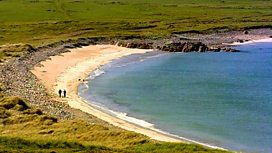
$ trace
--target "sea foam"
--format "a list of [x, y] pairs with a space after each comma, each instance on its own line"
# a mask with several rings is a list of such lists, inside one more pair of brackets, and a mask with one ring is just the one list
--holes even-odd
[[96, 69], [96, 71], [95, 69], [91, 75], [90, 75], [89, 79], [94, 79], [99, 76], [105, 73], [106, 72], [102, 69]]

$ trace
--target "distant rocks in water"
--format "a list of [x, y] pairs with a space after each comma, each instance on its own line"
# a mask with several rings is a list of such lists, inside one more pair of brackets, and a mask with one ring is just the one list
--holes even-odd
[[249, 32], [247, 31], [242, 32], [245, 34], [249, 34]]
[[222, 51], [229, 52], [240, 52], [240, 51], [232, 48], [226, 47], [227, 48], [223, 48]]

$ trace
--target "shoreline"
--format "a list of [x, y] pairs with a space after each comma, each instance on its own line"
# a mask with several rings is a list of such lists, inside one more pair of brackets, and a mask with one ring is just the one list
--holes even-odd
[[[226, 149], [219, 147], [199, 142], [165, 132], [161, 130], [150, 127], [145, 127], [127, 120], [124, 118], [132, 118], [127, 116], [112, 115], [100, 109], [94, 105], [88, 103], [81, 98], [78, 94], [78, 88], [83, 79], [85, 79], [93, 72], [98, 69], [102, 66], [110, 62], [115, 59], [134, 54], [142, 54], [153, 51], [155, 50], [137, 49], [132, 49], [110, 45], [93, 45], [82, 48], [72, 49], [71, 48], [70, 52], [64, 53], [58, 56], [51, 57], [51, 59], [40, 63], [44, 66], [40, 67], [36, 66], [32, 71], [42, 82], [48, 90], [53, 97], [60, 101], [67, 104], [71, 107], [77, 109], [95, 116], [100, 119], [120, 128], [142, 134], [147, 136], [155, 140], [167, 142], [182, 143], [192, 143], [197, 144], [211, 148], [216, 149], [226, 150]], [[58, 89], [67, 89], [67, 98], [61, 98], [57, 97]], [[68, 61], [61, 71], [60, 68], [53, 67], [52, 65], [63, 63], [63, 61]], [[94, 54], [87, 53], [93, 51], [97, 52]], [[69, 59], [73, 57], [73, 60]]]
[[[92, 45], [87, 47], [75, 49], [71, 49], [70, 52], [64, 53], [59, 56], [50, 57], [52, 59], [42, 62], [41, 61], [42, 67], [35, 67], [32, 71], [41, 81], [45, 86], [53, 97], [58, 100], [68, 104], [70, 107], [75, 108], [95, 116], [113, 125], [121, 128], [127, 130], [132, 131], [143, 134], [147, 136], [156, 140], [162, 141], [173, 142], [186, 142], [181, 140], [180, 140], [145, 128], [137, 126], [128, 122], [112, 116], [88, 104], [81, 99], [78, 95], [77, 91], [78, 87], [81, 82], [77, 79], [84, 79], [93, 71], [97, 69], [101, 66], [110, 62], [115, 59], [133, 54], [145, 53], [153, 50], [133, 49], [127, 49], [127, 48], [110, 45]], [[60, 89], [67, 89], [67, 98], [57, 98], [57, 91]], [[60, 67], [52, 67], [52, 64], [61, 63], [65, 61], [69, 60], [69, 58], [75, 59], [65, 63], [64, 69], [60, 70]], [[95, 53], [98, 54], [89, 54], [86, 59], [84, 53], [95, 51], [95, 49], [101, 50]], [[48, 73], [51, 71], [56, 71], [52, 73]], [[56, 79], [56, 82], [53, 80]], [[85, 59], [82, 61], [80, 60]]]
[[[67, 49], [72, 48], [78, 48], [83, 46], [101, 44], [111, 44], [116, 43], [117, 40], [97, 39], [88, 38], [80, 39], [72, 41], [68, 40], [54, 43], [39, 47], [34, 51], [28, 52], [22, 56], [18, 58], [12, 59], [7, 61], [0, 66], [1, 75], [0, 79], [5, 87], [4, 91], [5, 95], [10, 96], [18, 96], [23, 98], [29, 101], [30, 105], [40, 109], [44, 112], [55, 116], [61, 120], [65, 120], [74, 119], [80, 117], [85, 120], [96, 123], [97, 122], [99, 123], [103, 120], [101, 120], [79, 110], [71, 108], [66, 102], [62, 102], [63, 99], [60, 99], [55, 96], [50, 95], [55, 90], [48, 91], [47, 87], [44, 84], [40, 79], [32, 73], [33, 67], [41, 66], [43, 62], [51, 58], [60, 57], [64, 53], [71, 52]], [[199, 34], [185, 34], [184, 36], [192, 39], [196, 39], [210, 45], [220, 46], [226, 43], [230, 44], [237, 41], [238, 39], [251, 40], [256, 40], [265, 39], [269, 38], [272, 34], [271, 29], [255, 29], [250, 30], [248, 35], [243, 34], [241, 31], [233, 31], [224, 33], [214, 33], [205, 35]], [[158, 43], [162, 43], [173, 39], [179, 39], [178, 35], [171, 38], [167, 38], [159, 40], [153, 40]], [[66, 61], [58, 65], [65, 65]], [[48, 78], [47, 82], [50, 82], [50, 78]], [[55, 70], [59, 67], [54, 66]], [[151, 41], [145, 39], [142, 41]], [[48, 73], [46, 71], [40, 74]], [[106, 126], [110, 124], [105, 123]], [[89, 73], [85, 74], [89, 76]]]
[[[193, 143], [208, 147], [210, 148], [226, 150], [226, 149], [192, 140], [182, 137], [163, 131], [159, 129], [151, 128], [142, 126], [136, 123], [129, 122], [126, 118], [132, 118], [128, 116], [122, 116], [110, 114], [105, 111], [94, 105], [90, 104], [81, 98], [78, 94], [78, 88], [81, 83], [83, 83], [82, 80], [86, 79], [91, 73], [98, 69], [102, 66], [109, 63], [113, 60], [121, 58], [128, 55], [137, 54], [142, 54], [154, 51], [150, 49], [134, 49], [116, 46], [114, 45], [91, 45], [83, 48], [70, 49], [70, 52], [63, 53], [57, 56], [53, 56], [50, 60], [47, 60], [40, 63], [44, 66], [42, 67], [36, 66], [32, 72], [40, 79], [45, 86], [50, 92], [56, 100], [61, 102], [66, 103], [71, 107], [77, 109], [92, 115], [107, 122], [112, 125], [119, 127], [123, 129], [136, 132], [147, 136], [151, 138], [151, 139], [168, 142], [183, 143]], [[236, 43], [230, 44], [231, 46], [240, 45], [258, 42], [272, 42], [272, 39], [259, 39], [237, 44]], [[58, 98], [57, 95], [59, 89], [67, 89], [67, 98]], [[69, 60], [69, 62], [65, 63], [65, 67], [61, 70], [52, 66], [52, 61], [54, 66], [54, 64], [59, 63], [60, 64]], [[55, 73], [52, 78], [52, 74], [44, 75], [44, 73], [49, 71], [54, 69]], [[75, 61], [70, 61], [72, 57]], [[97, 53], [92, 54], [92, 51], [94, 51]], [[98, 49], [98, 52], [95, 51]]]

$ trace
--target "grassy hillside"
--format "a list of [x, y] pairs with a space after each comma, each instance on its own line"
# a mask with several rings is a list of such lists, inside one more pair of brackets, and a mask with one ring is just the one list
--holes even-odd
[[43, 113], [41, 110], [32, 108], [23, 100], [17, 97], [5, 97], [0, 99], [0, 152], [53, 152], [51, 151], [60, 152], [133, 152], [137, 153], [154, 152], [162, 153], [173, 152], [181, 152], [188, 153], [192, 152], [199, 153], [226, 153], [225, 151], [209, 149], [193, 144], [190, 145], [186, 144], [164, 143], [153, 141], [142, 135], [112, 127], [108, 127], [98, 124], [91, 124], [81, 120], [74, 120], [58, 121], [58, 119]]
[[134, 37], [136, 36], [152, 38], [160, 37], [168, 35], [172, 33], [180, 33], [190, 31], [208, 32], [212, 30], [225, 29], [238, 29], [255, 26], [272, 26], [272, 0], [166, 0], [85, 0], [0, 0], [0, 44], [13, 43], [28, 43], [36, 45], [40, 45], [63, 39], [82, 37], [103, 36], [107, 37], [130, 36]]
[[35, 50], [31, 45], [25, 44], [10, 44], [6, 45], [0, 46], [0, 63], [8, 59], [15, 57], [19, 57], [28, 52], [34, 51]]

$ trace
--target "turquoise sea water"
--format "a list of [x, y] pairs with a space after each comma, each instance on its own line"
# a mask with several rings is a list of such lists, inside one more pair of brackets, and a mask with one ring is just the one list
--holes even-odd
[[135, 55], [117, 60], [103, 67], [103, 71], [97, 71], [91, 76], [92, 80], [88, 83], [89, 89], [84, 85], [79, 86], [79, 95], [88, 101], [93, 101], [98, 105], [119, 112], [127, 113], [127, 116], [133, 117], [154, 124], [154, 127], [170, 133], [197, 141], [233, 150], [254, 153], [267, 153], [272, 152], [272, 43], [256, 43], [235, 47], [242, 51], [238, 53], [226, 53], [222, 52], [214, 53], [154, 53], [142, 55]]

